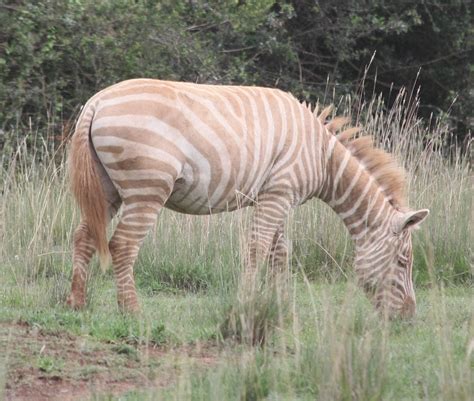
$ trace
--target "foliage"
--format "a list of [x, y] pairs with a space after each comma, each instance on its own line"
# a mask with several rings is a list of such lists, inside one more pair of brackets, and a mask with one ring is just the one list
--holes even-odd
[[394, 94], [402, 87], [412, 88], [420, 86], [421, 115], [428, 119], [431, 114], [440, 117], [449, 109], [452, 114], [451, 124], [458, 129], [457, 137], [461, 140], [473, 124], [469, 114], [474, 105], [474, 98], [469, 91], [470, 73], [473, 67], [472, 12], [468, 1], [458, 0], [442, 1], [438, 0], [424, 1], [415, 0], [386, 2], [382, 0], [370, 0], [366, 1], [344, 0], [336, 2], [325, 0], [314, 2], [294, 0], [295, 17], [289, 21], [288, 30], [290, 36], [298, 39], [295, 43], [301, 67], [301, 76], [306, 85], [324, 85], [326, 78], [341, 92], [350, 93], [365, 74], [365, 70], [374, 54], [371, 70], [364, 80], [373, 82], [373, 86], [365, 84], [366, 91], [371, 98], [374, 92], [382, 92], [388, 103], [394, 100]]
[[421, 66], [418, 82], [421, 86], [422, 113], [444, 115], [454, 100], [458, 99], [451, 109], [453, 126], [458, 128], [456, 134], [460, 140], [469, 128], [469, 115], [473, 105], [468, 88], [469, 73], [473, 66], [468, 60], [472, 50], [471, 12], [467, 1], [458, 0], [406, 1], [402, 3], [379, 0], [360, 2], [352, 0], [332, 1], [277, 0], [204, 2], [199, 0], [106, 0], [98, 2], [87, 0], [43, 0], [35, 2], [20, 0], [8, 0], [0, 5], [0, 128], [6, 133], [19, 126], [42, 127], [44, 135], [55, 136], [67, 134], [80, 106], [94, 93], [110, 84], [132, 77], [149, 77], [200, 82], [250, 84], [273, 86], [292, 91], [302, 98], [313, 99], [325, 96], [327, 81], [337, 93], [354, 92], [374, 52], [376, 53], [368, 80], [376, 81], [375, 90], [390, 93], [391, 87], [412, 86]]
[[[37, 2], [16, 2], [10, 6], [1, 7], [0, 23], [3, 27], [2, 40], [4, 54], [0, 59], [0, 105], [2, 126], [24, 124], [28, 117], [33, 117], [35, 123], [58, 122], [73, 115], [81, 104], [96, 91], [119, 80], [135, 77], [159, 77], [168, 79], [207, 82], [257, 82], [262, 80], [252, 71], [258, 63], [258, 57], [275, 53], [274, 60], [284, 64], [278, 31], [269, 12], [270, 1], [251, 2], [242, 6], [230, 0], [212, 8], [208, 3], [181, 1], [134, 1], [120, 0], [95, 2], [87, 0], [66, 1], [52, 0]], [[257, 32], [255, 26], [261, 26]]]

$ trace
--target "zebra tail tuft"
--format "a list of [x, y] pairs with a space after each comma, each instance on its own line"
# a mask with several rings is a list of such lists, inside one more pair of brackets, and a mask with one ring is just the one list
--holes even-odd
[[94, 105], [86, 104], [76, 125], [74, 136], [73, 134], [69, 158], [69, 173], [72, 193], [78, 204], [81, 211], [81, 218], [86, 222], [91, 236], [95, 241], [97, 251], [99, 255], [100, 265], [103, 271], [107, 270], [111, 259], [106, 232], [108, 207], [106, 198], [97, 167], [98, 160], [95, 156], [95, 151], [92, 144], [90, 136], [90, 130], [95, 110]]

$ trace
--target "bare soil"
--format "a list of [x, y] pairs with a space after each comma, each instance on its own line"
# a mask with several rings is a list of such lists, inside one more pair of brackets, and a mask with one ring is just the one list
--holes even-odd
[[157, 347], [150, 345], [134, 345], [100, 342], [88, 336], [74, 336], [65, 332], [45, 332], [37, 327], [21, 323], [0, 323], [0, 349], [3, 353], [0, 357], [0, 400], [4, 389], [3, 398], [9, 401], [63, 401], [86, 400], [95, 395], [104, 395], [108, 394], [119, 395], [135, 389], [158, 388], [173, 385], [183, 371], [189, 371], [196, 368], [209, 367], [216, 364], [219, 352], [216, 345], [208, 343], [200, 343], [172, 348], [168, 347]]

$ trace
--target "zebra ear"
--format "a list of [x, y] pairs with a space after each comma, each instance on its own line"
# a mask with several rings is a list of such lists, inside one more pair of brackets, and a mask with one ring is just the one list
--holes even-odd
[[429, 209], [419, 209], [421, 210], [413, 211], [406, 212], [401, 215], [396, 228], [396, 233], [398, 234], [405, 230], [412, 228], [416, 228], [425, 220], [429, 213]]

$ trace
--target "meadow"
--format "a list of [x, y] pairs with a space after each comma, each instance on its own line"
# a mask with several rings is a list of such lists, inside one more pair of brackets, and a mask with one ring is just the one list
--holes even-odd
[[[351, 267], [352, 243], [336, 214], [316, 199], [294, 211], [288, 221], [288, 234], [292, 247], [285, 296], [279, 289], [267, 288], [245, 304], [237, 297], [243, 250], [252, 210], [203, 217], [187, 216], [165, 210], [142, 248], [135, 270], [142, 311], [138, 316], [122, 315], [117, 309], [112, 271], [101, 272], [94, 260], [89, 281], [87, 309], [73, 312], [64, 305], [70, 287], [72, 234], [80, 216], [69, 193], [64, 149], [53, 149], [32, 130], [9, 152], [2, 154], [0, 180], [0, 400], [233, 400], [470, 400], [474, 391], [473, 224], [473, 179], [468, 147], [462, 154], [456, 146], [445, 147], [451, 132], [441, 121], [423, 122], [416, 118], [416, 98], [401, 91], [390, 110], [383, 109], [380, 97], [359, 105], [348, 96], [337, 103], [338, 114], [349, 114], [354, 124], [362, 124], [381, 146], [393, 152], [408, 171], [409, 204], [414, 208], [428, 208], [432, 212], [420, 230], [414, 233], [414, 279], [418, 308], [414, 320], [385, 322], [377, 315], [355, 282]], [[257, 345], [247, 342], [244, 316], [250, 316], [262, 339]]]

